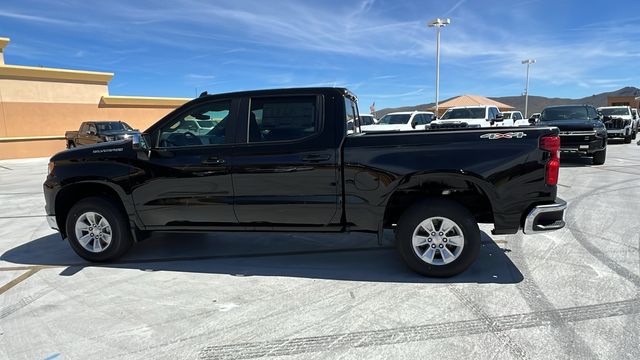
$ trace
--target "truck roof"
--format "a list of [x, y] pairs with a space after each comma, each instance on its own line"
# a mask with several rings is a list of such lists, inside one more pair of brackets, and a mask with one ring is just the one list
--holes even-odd
[[433, 112], [429, 111], [403, 111], [399, 112], [392, 112], [385, 115], [398, 115], [415, 114], [433, 114]]
[[248, 90], [232, 92], [211, 94], [204, 94], [199, 98], [213, 97], [230, 96], [235, 97], [250, 96], [273, 95], [282, 94], [313, 93], [340, 92], [349, 97], [356, 99], [358, 98], [349, 90], [343, 87], [297, 87], [295, 88], [282, 88], [266, 89]]
[[558, 105], [546, 106], [545, 109], [549, 108], [566, 107], [581, 107], [592, 106], [594, 105], [586, 104], [566, 104], [562, 105]]
[[478, 108], [497, 107], [496, 105], [471, 105], [467, 106], [456, 106], [448, 108], [447, 110], [452, 109], [456, 109], [473, 108]]

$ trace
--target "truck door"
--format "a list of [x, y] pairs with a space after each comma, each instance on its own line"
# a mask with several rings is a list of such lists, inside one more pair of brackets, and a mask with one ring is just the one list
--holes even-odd
[[[236, 225], [237, 221], [233, 209], [233, 190], [229, 166], [229, 157], [234, 141], [233, 133], [239, 100], [233, 99], [209, 99], [198, 101], [179, 112], [168, 116], [152, 129], [149, 138], [153, 144], [147, 159], [139, 159], [134, 162], [137, 167], [132, 174], [132, 195], [137, 212], [142, 222], [148, 227], [196, 228], [217, 228]], [[218, 124], [206, 133], [197, 134], [192, 131], [193, 120], [213, 120]]]
[[335, 144], [335, 125], [323, 122], [325, 110], [322, 96], [310, 95], [299, 95], [283, 96], [249, 97], [243, 106], [244, 112], [237, 132], [244, 135], [244, 143], [234, 149], [232, 161], [232, 174], [235, 193], [234, 207], [237, 218], [241, 224], [258, 228], [321, 227], [331, 224], [338, 207], [340, 178], [337, 169], [339, 153]]
[[77, 136], [78, 144], [83, 145], [94, 143], [94, 141], [92, 141], [93, 134], [95, 134], [97, 130], [95, 124], [93, 123], [85, 123], [83, 127], [84, 130], [81, 129]]

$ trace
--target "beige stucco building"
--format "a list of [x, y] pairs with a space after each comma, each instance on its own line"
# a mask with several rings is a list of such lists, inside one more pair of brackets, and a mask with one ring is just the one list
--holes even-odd
[[634, 96], [608, 96], [608, 106], [629, 106], [636, 109], [640, 108], [640, 97]]
[[143, 130], [173, 109], [189, 100], [185, 98], [167, 98], [109, 95], [109, 81], [114, 77], [113, 73], [13, 65], [5, 64], [5, 49], [10, 42], [10, 38], [0, 38], [0, 159], [49, 156], [65, 148], [64, 133], [68, 130], [77, 130], [81, 122], [89, 120], [116, 120], [125, 121], [134, 128]]

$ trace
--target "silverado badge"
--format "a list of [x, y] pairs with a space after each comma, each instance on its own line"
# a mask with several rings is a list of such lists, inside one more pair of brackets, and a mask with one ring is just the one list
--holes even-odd
[[503, 139], [522, 138], [526, 136], [528, 136], [523, 132], [511, 132], [507, 133], [487, 133], [480, 136], [480, 138], [491, 139]]

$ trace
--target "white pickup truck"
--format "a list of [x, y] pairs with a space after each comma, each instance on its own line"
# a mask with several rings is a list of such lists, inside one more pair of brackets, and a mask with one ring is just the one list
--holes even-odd
[[434, 117], [434, 113], [430, 112], [416, 111], [411, 112], [395, 112], [384, 115], [376, 124], [361, 126], [361, 130], [365, 132], [402, 131], [414, 131], [425, 130]]
[[631, 108], [628, 106], [608, 106], [606, 107], [601, 107], [597, 108], [604, 118], [604, 122], [607, 129], [609, 139], [610, 138], [619, 137], [624, 138], [625, 143], [630, 143], [632, 139], [635, 139], [638, 131], [638, 119], [633, 116]]
[[490, 105], [476, 105], [474, 106], [468, 106], [452, 107], [446, 110], [440, 119], [436, 120], [431, 123], [431, 128], [442, 127], [466, 127], [473, 128], [496, 127], [509, 127], [514, 126], [513, 119], [504, 119], [502, 114], [496, 106]]
[[530, 126], [531, 124], [530, 120], [524, 117], [520, 111], [506, 111], [502, 113], [503, 115], [503, 123], [506, 121], [512, 120], [513, 122], [513, 126]]

